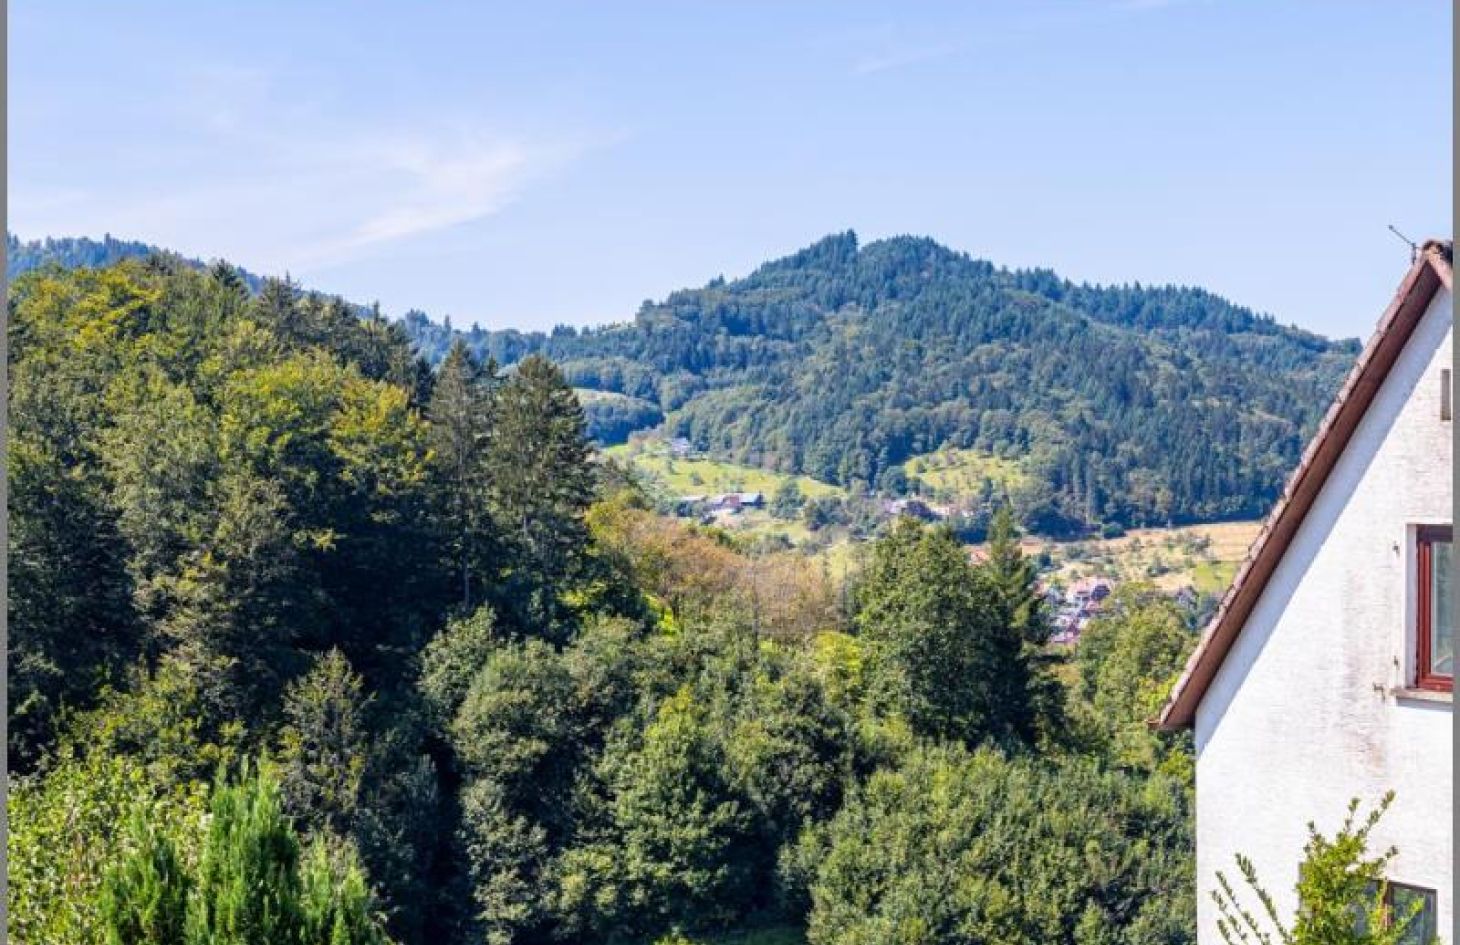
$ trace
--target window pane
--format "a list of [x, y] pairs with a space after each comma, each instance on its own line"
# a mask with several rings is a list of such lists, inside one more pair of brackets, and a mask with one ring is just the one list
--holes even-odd
[[1427, 945], [1434, 940], [1436, 932], [1435, 895], [1431, 890], [1392, 884], [1389, 888], [1389, 898], [1393, 920], [1399, 922], [1407, 920], [1417, 907], [1421, 912], [1404, 931], [1400, 940], [1401, 945]]
[[1436, 675], [1453, 676], [1453, 635], [1451, 573], [1451, 542], [1435, 540], [1432, 544], [1431, 573], [1431, 626], [1432, 632], [1430, 673]]

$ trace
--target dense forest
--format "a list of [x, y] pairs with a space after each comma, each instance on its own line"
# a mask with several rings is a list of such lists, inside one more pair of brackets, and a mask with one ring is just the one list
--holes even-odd
[[[1008, 510], [994, 517], [987, 556], [974, 563], [949, 531], [902, 519], [870, 544], [864, 568], [840, 585], [798, 553], [752, 547], [723, 532], [656, 515], [630, 475], [593, 451], [574, 377], [543, 356], [514, 357], [511, 371], [454, 343], [433, 368], [413, 350], [407, 327], [270, 279], [252, 293], [237, 270], [154, 256], [98, 268], [38, 268], [10, 286], [10, 740], [9, 924], [14, 941], [30, 943], [674, 943], [750, 929], [816, 945], [871, 943], [1183, 944], [1194, 939], [1190, 740], [1156, 735], [1144, 725], [1194, 640], [1188, 616], [1164, 596], [1125, 587], [1071, 657], [1050, 651], [1044, 605]], [[1230, 345], [1272, 351], [1270, 363], [1318, 364], [1327, 349], [1257, 325]], [[782, 332], [834, 310], [852, 347], [851, 300], [829, 281], [818, 306], [787, 301]], [[726, 331], [725, 353], [759, 344]]]
[[[407, 339], [434, 365], [461, 339], [475, 355], [509, 369], [534, 352], [553, 359], [584, 398], [589, 435], [599, 443], [621, 442], [633, 431], [657, 426], [720, 458], [811, 476], [862, 491], [898, 494], [917, 489], [900, 464], [946, 445], [1018, 462], [1028, 474], [1018, 489], [991, 498], [1011, 502], [1022, 525], [1045, 535], [1067, 535], [1105, 526], [1134, 526], [1259, 517], [1270, 505], [1357, 350], [1355, 341], [1335, 342], [1273, 321], [1198, 288], [1076, 285], [1046, 270], [1006, 270], [918, 238], [902, 237], [861, 245], [847, 233], [833, 236], [736, 281], [719, 280], [645, 304], [632, 323], [580, 330], [562, 325], [550, 332], [455, 330], [413, 310], [400, 319]], [[152, 251], [142, 244], [69, 240], [17, 243], [20, 270], [48, 261], [91, 265]], [[367, 320], [379, 313], [352, 305]], [[241, 272], [255, 292], [259, 279]]]
[[860, 246], [854, 233], [833, 236], [732, 283], [721, 280], [644, 305], [632, 324], [585, 330], [451, 332], [413, 312], [404, 324], [422, 352], [433, 357], [460, 336], [477, 352], [507, 365], [534, 351], [556, 359], [573, 384], [642, 398], [665, 412], [667, 430], [718, 456], [892, 494], [907, 488], [899, 463], [945, 445], [1022, 461], [1033, 473], [1027, 488], [1012, 498], [1025, 525], [1051, 535], [1105, 523], [1128, 526], [1258, 516], [1271, 504], [1357, 349], [1355, 342], [1333, 343], [1193, 288], [1075, 285], [1046, 270], [1008, 271], [928, 241], [904, 236]]

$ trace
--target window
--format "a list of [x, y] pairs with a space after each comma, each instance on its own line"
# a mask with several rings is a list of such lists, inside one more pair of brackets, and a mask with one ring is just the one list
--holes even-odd
[[1385, 902], [1391, 920], [1406, 920], [1417, 909], [1417, 913], [1400, 940], [1403, 945], [1428, 945], [1435, 940], [1437, 920], [1436, 915], [1436, 896], [1434, 891], [1392, 882], [1386, 887]]
[[[1384, 902], [1387, 926], [1399, 920], [1408, 922], [1399, 940], [1402, 945], [1431, 945], [1437, 933], [1436, 893], [1432, 890], [1390, 881], [1385, 887]], [[1356, 914], [1356, 929], [1362, 936], [1369, 933], [1367, 917], [1362, 911]], [[1373, 886], [1369, 885], [1369, 897], [1373, 895]]]
[[1419, 688], [1444, 691], [1453, 690], [1453, 621], [1451, 576], [1452, 530], [1450, 526], [1423, 526], [1418, 529], [1417, 580], [1417, 655], [1415, 683]]

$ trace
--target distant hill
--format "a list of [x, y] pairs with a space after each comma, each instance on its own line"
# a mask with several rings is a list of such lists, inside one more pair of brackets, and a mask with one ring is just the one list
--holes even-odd
[[1006, 477], [989, 477], [984, 493], [1010, 491], [1027, 524], [1051, 533], [1104, 523], [1135, 525], [1257, 517], [1269, 506], [1359, 347], [1284, 325], [1199, 288], [1074, 284], [1047, 270], [1006, 270], [922, 238], [902, 237], [861, 245], [851, 232], [834, 235], [731, 283], [720, 279], [645, 305], [631, 324], [584, 330], [452, 332], [413, 312], [405, 326], [423, 354], [437, 358], [456, 336], [505, 365], [538, 350], [560, 361], [574, 385], [625, 394], [663, 410], [665, 431], [728, 459], [891, 493], [930, 487], [905, 472], [904, 461], [945, 447], [1016, 463], [1025, 474], [1011, 491]]
[[[126, 259], [159, 256], [173, 258], [196, 268], [202, 268], [208, 265], [204, 261], [188, 257], [142, 242], [116, 239], [107, 233], [101, 241], [83, 237], [48, 238], [24, 241], [7, 231], [6, 244], [6, 269], [8, 279], [47, 265], [58, 265], [64, 268], [104, 267]], [[252, 291], [257, 292], [263, 281], [259, 276], [242, 269], [235, 269]]]
[[[654, 426], [727, 460], [813, 477], [849, 488], [896, 493], [958, 488], [965, 500], [1013, 500], [1026, 525], [1050, 535], [1106, 524], [1130, 526], [1259, 517], [1269, 506], [1359, 347], [1278, 323], [1199, 288], [1074, 284], [1047, 270], [1007, 270], [922, 238], [900, 237], [862, 245], [851, 232], [831, 236], [733, 282], [720, 279], [643, 306], [631, 323], [581, 330], [563, 326], [551, 332], [455, 330], [413, 310], [401, 322], [422, 356], [437, 361], [456, 338], [505, 367], [536, 351], [556, 359], [582, 394], [594, 434], [604, 443], [620, 442], [635, 430]], [[67, 239], [20, 243], [10, 236], [11, 273], [52, 261], [67, 265], [93, 265], [161, 251], [140, 243]], [[958, 474], [935, 475], [913, 459], [935, 452], [960, 457]]]

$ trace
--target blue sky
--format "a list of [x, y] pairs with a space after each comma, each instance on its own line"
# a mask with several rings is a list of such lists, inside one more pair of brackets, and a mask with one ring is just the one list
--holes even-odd
[[946, 3], [774, 2], [553, 3], [93, 2], [13, 0], [10, 5], [9, 225], [19, 236], [116, 234], [276, 273], [399, 313], [410, 307], [492, 327], [595, 323], [630, 318], [643, 299], [748, 270], [834, 231], [854, 228], [864, 240], [911, 232], [1008, 266], [1048, 266], [1076, 280], [1193, 283], [1327, 335], [1367, 335], [1407, 264], [1407, 251], [1385, 228], [1390, 222], [1416, 239], [1452, 229], [1451, 14], [1445, 0], [1304, 3], [1147, 0]]

